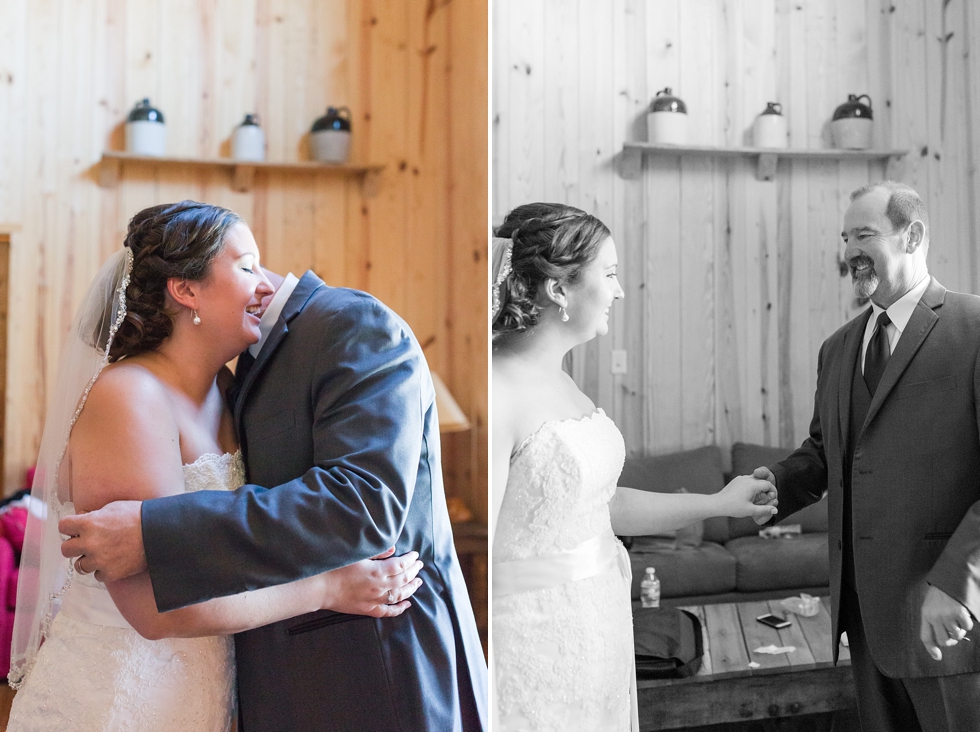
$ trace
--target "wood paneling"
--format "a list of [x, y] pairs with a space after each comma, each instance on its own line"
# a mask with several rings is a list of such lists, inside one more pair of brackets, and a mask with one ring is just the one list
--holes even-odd
[[[100, 263], [121, 244], [128, 219], [144, 206], [188, 197], [230, 207], [249, 221], [268, 266], [277, 271], [313, 269], [330, 284], [366, 289], [399, 312], [415, 330], [432, 368], [440, 373], [476, 429], [444, 440], [448, 492], [464, 498], [480, 519], [486, 519], [487, 429], [486, 251], [487, 193], [487, 3], [438, 0], [12, 0], [0, 4], [0, 220], [18, 227], [11, 251], [10, 318], [5, 475], [6, 491], [18, 489], [38, 449], [46, 397], [73, 310]], [[258, 171], [249, 193], [232, 191], [227, 172], [126, 165], [116, 188], [98, 188], [96, 163], [104, 149], [122, 149], [124, 119], [135, 101], [148, 96], [167, 118], [169, 155], [188, 157], [228, 157], [232, 131], [247, 112], [258, 112], [267, 134], [269, 160], [294, 161], [308, 157], [308, 128], [329, 106], [347, 105], [353, 113], [352, 161], [386, 163], [378, 197], [363, 199], [357, 179]]]
[[[584, 391], [610, 413], [623, 431], [630, 456], [740, 441], [793, 445], [804, 439], [811, 415], [818, 348], [824, 339], [861, 309], [839, 268], [841, 219], [853, 189], [886, 174], [880, 162], [780, 161], [774, 182], [757, 181], [754, 163], [738, 160], [647, 156], [640, 180], [624, 180], [617, 175], [617, 157], [625, 141], [646, 141], [646, 110], [656, 91], [668, 86], [687, 103], [691, 144], [740, 146], [750, 144], [752, 122], [769, 100], [783, 103], [793, 148], [829, 148], [831, 114], [849, 93], [871, 95], [875, 114], [875, 147], [910, 149], [902, 179], [916, 187], [930, 208], [932, 223], [931, 271], [951, 290], [980, 291], [976, 238], [980, 225], [976, 172], [980, 148], [980, 13], [965, 0], [934, 2], [746, 0], [620, 0], [608, 3], [500, 0], [493, 5], [493, 221], [497, 224], [512, 207], [533, 200], [562, 201], [594, 213], [609, 225], [618, 246], [626, 300], [614, 306], [610, 334], [573, 351], [570, 370]], [[608, 362], [612, 348], [628, 351], [628, 374], [611, 376]]]

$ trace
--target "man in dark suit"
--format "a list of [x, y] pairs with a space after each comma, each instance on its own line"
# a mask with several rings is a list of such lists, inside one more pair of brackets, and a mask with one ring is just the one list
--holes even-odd
[[814, 414], [807, 441], [783, 462], [754, 472], [777, 485], [780, 519], [828, 493], [834, 659], [840, 634], [847, 631], [863, 730], [980, 730], [980, 638], [968, 638], [980, 610], [980, 297], [949, 292], [927, 273], [926, 258], [929, 246], [928, 218], [920, 197], [908, 186], [886, 181], [856, 190], [845, 215], [842, 235], [856, 295], [871, 299], [872, 307], [828, 337], [820, 350]]
[[419, 345], [406, 323], [367, 293], [327, 286], [309, 271], [299, 280], [268, 274], [278, 289], [262, 322], [263, 340], [241, 357], [230, 396], [250, 482], [234, 493], [197, 492], [126, 505], [116, 503], [60, 527], [66, 534], [79, 536], [65, 543], [65, 555], [84, 555], [86, 573], [97, 569], [99, 579], [118, 579], [148, 566], [159, 610], [164, 611], [220, 596], [287, 582], [372, 557], [393, 546], [399, 554], [416, 550], [425, 565], [419, 575], [423, 582], [404, 615], [384, 619], [322, 611], [236, 635], [241, 732], [295, 732], [319, 730], [433, 732], [486, 730], [486, 666], [464, 581], [456, 558], [442, 483], [438, 426], [431, 378]]

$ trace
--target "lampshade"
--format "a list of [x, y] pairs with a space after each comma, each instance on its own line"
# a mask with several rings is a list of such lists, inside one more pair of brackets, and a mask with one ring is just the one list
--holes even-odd
[[448, 389], [436, 373], [432, 371], [431, 375], [435, 391], [437, 412], [438, 412], [440, 432], [442, 433], [463, 431], [468, 430], [471, 426], [464, 413], [457, 403]]

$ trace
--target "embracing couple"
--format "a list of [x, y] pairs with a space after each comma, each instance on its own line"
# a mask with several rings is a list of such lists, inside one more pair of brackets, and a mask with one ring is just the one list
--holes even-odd
[[[443, 491], [433, 386], [419, 345], [407, 325], [380, 302], [361, 292], [327, 286], [311, 273], [283, 278], [261, 268], [254, 238], [240, 217], [219, 207], [186, 201], [142, 210], [130, 223], [124, 247], [99, 272], [74, 321], [45, 424], [20, 575], [10, 678], [17, 688], [8, 730], [185, 730], [227, 732], [237, 709], [241, 732], [486, 730], [486, 667], [456, 555]], [[235, 376], [223, 365], [239, 356]]]
[[920, 196], [906, 185], [886, 180], [854, 190], [842, 223], [843, 247], [855, 294], [871, 305], [829, 337], [819, 351], [814, 412], [807, 440], [785, 460], [736, 478], [716, 495], [677, 495], [639, 491], [616, 485], [626, 456], [622, 434], [561, 368], [569, 349], [608, 332], [610, 307], [625, 294], [618, 283], [616, 246], [604, 224], [583, 211], [559, 204], [529, 203], [510, 212], [493, 240], [493, 619], [496, 731], [637, 730], [629, 562], [616, 536], [664, 533], [712, 515], [753, 517], [759, 524], [782, 519], [827, 495], [833, 654], [843, 632], [847, 632], [862, 729], [886, 732], [976, 732], [980, 727], [980, 642], [975, 632], [980, 612], [980, 297], [948, 291], [928, 272], [929, 218]]

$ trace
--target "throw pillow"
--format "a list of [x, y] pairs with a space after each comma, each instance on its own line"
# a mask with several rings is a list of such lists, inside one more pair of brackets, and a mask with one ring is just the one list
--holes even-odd
[[[701, 545], [704, 533], [704, 521], [698, 521], [690, 526], [672, 531], [668, 531], [653, 535], [634, 537], [630, 547], [631, 551], [642, 551], [653, 552], [696, 548]], [[682, 487], [673, 492], [680, 494], [688, 494], [687, 489]]]
[[[756, 467], [773, 465], [791, 454], [793, 450], [788, 448], [770, 447], [744, 443], [735, 443], [732, 447], [732, 476], [749, 475]], [[827, 500], [825, 495], [821, 500], [792, 515], [780, 517], [777, 523], [800, 524], [803, 532], [826, 532], [828, 528]], [[760, 527], [751, 519], [731, 519], [730, 524], [731, 537], [757, 535]]]
[[[683, 486], [692, 493], [712, 494], [724, 487], [721, 452], [718, 447], [712, 445], [685, 451], [656, 456], [626, 459], [618, 485], [643, 490], [669, 493]], [[722, 544], [729, 540], [728, 519], [724, 517], [711, 517], [704, 522], [703, 540]]]

